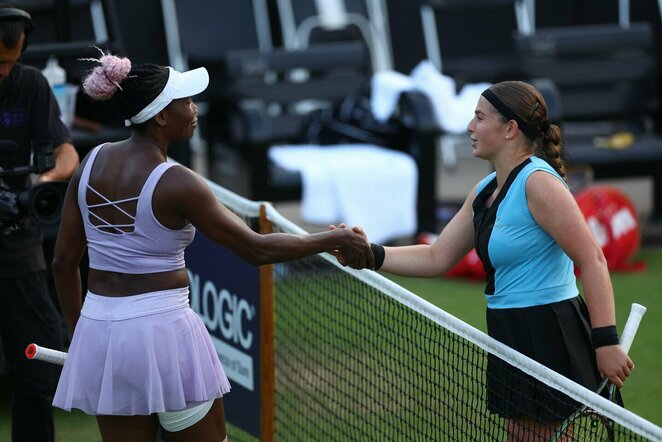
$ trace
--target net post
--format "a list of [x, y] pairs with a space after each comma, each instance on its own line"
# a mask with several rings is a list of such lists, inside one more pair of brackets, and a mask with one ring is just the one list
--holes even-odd
[[[276, 394], [275, 379], [275, 310], [274, 287], [274, 264], [260, 265], [259, 274], [260, 281], [259, 310], [260, 332], [260, 390], [261, 442], [273, 442], [275, 438], [275, 398]], [[273, 232], [273, 226], [267, 218], [265, 204], [261, 204], [259, 211], [259, 225], [260, 233], [264, 234]]]

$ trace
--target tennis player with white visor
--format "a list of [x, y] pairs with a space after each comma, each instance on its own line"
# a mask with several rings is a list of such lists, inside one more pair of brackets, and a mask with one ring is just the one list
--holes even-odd
[[[202, 178], [187, 168], [166, 160], [169, 144], [190, 139], [197, 125], [197, 108], [191, 97], [205, 90], [210, 79], [204, 67], [181, 73], [171, 68], [150, 64], [133, 65], [129, 59], [104, 54], [82, 84], [86, 94], [95, 100], [111, 100], [132, 130], [130, 139], [99, 145], [88, 154], [72, 179], [66, 194], [53, 263], [57, 292], [72, 340], [53, 403], [64, 410], [79, 409], [96, 416], [103, 441], [155, 441], [161, 425], [168, 433], [168, 441], [220, 442], [227, 439], [222, 398], [231, 388], [208, 333], [198, 315], [189, 307], [189, 281], [183, 251], [192, 242], [196, 229], [210, 239], [225, 246], [254, 265], [297, 259], [323, 252], [339, 253], [344, 264], [359, 268], [375, 266], [369, 243], [359, 234], [348, 229], [305, 235], [257, 234], [216, 199]], [[79, 265], [86, 248], [89, 253], [88, 293], [82, 303]]]

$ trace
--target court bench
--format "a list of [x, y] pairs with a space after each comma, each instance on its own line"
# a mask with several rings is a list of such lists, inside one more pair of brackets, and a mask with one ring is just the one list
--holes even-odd
[[[541, 28], [531, 35], [514, 34], [520, 62], [526, 76], [539, 87], [546, 99], [552, 120], [562, 126], [569, 166], [590, 166], [596, 178], [651, 176], [654, 183], [653, 205], [654, 218], [662, 219], [662, 136], [655, 132], [655, 120], [658, 109], [659, 88], [652, 29], [649, 23], [637, 22], [626, 28], [610, 24]], [[631, 144], [612, 149], [596, 146], [597, 137], [607, 139], [619, 133], [631, 134], [634, 140]]]
[[567, 141], [566, 150], [569, 166], [590, 166], [595, 179], [602, 179], [647, 176], [652, 178], [653, 184], [653, 211], [652, 218], [656, 221], [662, 221], [662, 137], [643, 134], [635, 136], [635, 141], [628, 147], [620, 149], [598, 148], [593, 143], [592, 137], [572, 137]]
[[[249, 49], [230, 50], [217, 59], [189, 59], [190, 66], [205, 65], [214, 80], [201, 99], [210, 105], [205, 115], [204, 136], [212, 146], [209, 153], [213, 156], [213, 143], [220, 141], [238, 153], [249, 166], [250, 182], [249, 198], [276, 201], [301, 200], [301, 174], [281, 169], [269, 159], [268, 152], [271, 146], [279, 144], [301, 144], [309, 127], [321, 112], [330, 112], [351, 97], [356, 97], [364, 93], [372, 75], [370, 58], [366, 44], [354, 41], [312, 43], [303, 50], [274, 49], [267, 52]], [[427, 98], [421, 93], [403, 93], [398, 104], [398, 123], [402, 131], [398, 138], [406, 141], [398, 149], [410, 154], [417, 164], [419, 177], [417, 201], [419, 231], [432, 230], [435, 222], [434, 190], [436, 177], [432, 166], [435, 162], [434, 135], [439, 133], [432, 107]], [[361, 142], [361, 135], [357, 135], [339, 142]], [[358, 126], [349, 129], [356, 134], [360, 134], [362, 129]]]

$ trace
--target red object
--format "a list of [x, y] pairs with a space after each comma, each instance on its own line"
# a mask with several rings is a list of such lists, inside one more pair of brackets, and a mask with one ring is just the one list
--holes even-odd
[[32, 343], [28, 345], [25, 350], [25, 356], [29, 359], [33, 359], [36, 354], [37, 350], [37, 348], [36, 344]]
[[[473, 249], [450, 270], [443, 276], [453, 278], [464, 278], [484, 281], [486, 276], [482, 262], [478, 256], [475, 249]], [[438, 235], [430, 233], [421, 233], [417, 239], [419, 244], [431, 244], [437, 239]]]
[[577, 195], [576, 200], [594, 236], [601, 247], [606, 258], [609, 270], [618, 271], [629, 271], [644, 270], [646, 266], [644, 262], [632, 263], [630, 261], [639, 249], [641, 240], [640, 229], [636, 210], [631, 200], [622, 192], [618, 189], [607, 185], [594, 185], [588, 187]]
[[486, 276], [482, 262], [477, 254], [475, 249], [473, 249], [448, 272], [444, 276], [452, 278], [465, 278], [484, 281]]
[[[644, 271], [647, 265], [643, 262], [632, 263], [631, 260], [639, 249], [641, 239], [639, 223], [635, 207], [630, 198], [617, 188], [606, 185], [594, 185], [588, 187], [576, 196], [577, 202], [592, 232], [602, 249], [607, 261], [608, 267], [611, 271]], [[486, 275], [481, 261], [474, 248], [465, 257], [448, 272], [444, 276], [452, 278], [465, 278], [477, 280], [485, 280]], [[417, 239], [419, 244], [432, 244], [439, 235], [428, 233], [421, 233]]]

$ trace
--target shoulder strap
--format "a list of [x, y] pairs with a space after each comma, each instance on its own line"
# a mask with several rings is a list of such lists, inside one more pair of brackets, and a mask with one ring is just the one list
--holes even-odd
[[537, 157], [532, 157], [531, 165], [527, 167], [524, 171], [523, 177], [524, 177], [523, 181], [526, 182], [531, 174], [537, 171], [544, 171], [553, 175], [563, 183], [565, 187], [569, 189], [569, 185], [568, 184], [555, 169], [544, 160]]
[[86, 199], [86, 195], [87, 185], [89, 181], [89, 177], [95, 160], [100, 150], [105, 144], [105, 143], [94, 148], [90, 153], [81, 175], [78, 187], [78, 201], [80, 209], [85, 208], [87, 211]]
[[141, 191], [138, 203], [137, 213], [141, 212], [146, 209], [146, 213], [152, 213], [152, 197], [156, 186], [165, 172], [172, 167], [176, 165], [176, 163], [170, 162], [164, 162], [155, 167], [148, 177]]

